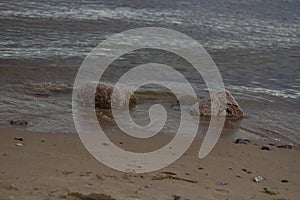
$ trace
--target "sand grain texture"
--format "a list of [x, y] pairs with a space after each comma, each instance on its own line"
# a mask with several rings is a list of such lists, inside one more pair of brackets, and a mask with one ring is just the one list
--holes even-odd
[[[146, 174], [128, 174], [112, 170], [94, 159], [85, 149], [77, 135], [73, 134], [45, 134], [31, 133], [9, 129], [1, 129], [0, 134], [0, 147], [1, 151], [0, 158], [0, 200], [15, 199], [31, 200], [52, 199], [106, 199], [144, 199], [173, 199], [179, 196], [187, 199], [206, 200], [221, 199], [240, 200], [247, 199], [268, 200], [284, 198], [291, 200], [297, 200], [300, 193], [300, 170], [299, 151], [297, 147], [290, 149], [277, 148], [276, 146], [270, 146], [271, 151], [261, 151], [260, 146], [269, 144], [252, 140], [249, 144], [235, 144], [231, 142], [220, 141], [206, 159], [199, 160], [197, 157], [201, 141], [195, 141], [191, 148], [180, 159], [170, 166], [162, 170]], [[115, 134], [112, 137], [116, 142], [122, 138], [122, 143], [127, 144], [131, 142]], [[253, 182], [254, 176], [261, 176], [265, 179], [258, 183]], [[167, 141], [163, 138], [158, 138], [155, 143]], [[16, 146], [16, 143], [22, 143], [24, 146]], [[23, 141], [16, 140], [13, 138], [23, 138]], [[283, 184], [281, 180], [289, 180]], [[264, 188], [272, 192], [268, 194]], [[221, 182], [228, 183], [224, 186]]]

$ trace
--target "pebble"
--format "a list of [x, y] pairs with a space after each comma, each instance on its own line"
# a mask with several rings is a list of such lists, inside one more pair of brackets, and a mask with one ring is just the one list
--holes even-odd
[[280, 181], [283, 183], [288, 183], [288, 180], [284, 179]]
[[173, 200], [189, 200], [189, 199], [181, 197], [180, 195], [173, 195], [172, 198], [173, 196]]
[[173, 196], [173, 200], [182, 200], [182, 197], [178, 195], [173, 195], [172, 198]]
[[9, 189], [9, 190], [13, 190], [17, 191], [18, 189], [14, 184], [10, 184]]
[[237, 144], [246, 144], [250, 143], [250, 140], [248, 139], [243, 139], [237, 138], [239, 139], [236, 139], [234, 143]]
[[144, 188], [148, 189], [151, 188], [152, 185], [150, 183], [149, 185], [145, 185]]
[[270, 148], [266, 146], [262, 146], [261, 149], [262, 150], [270, 151]]
[[14, 140], [21, 141], [23, 141], [23, 138], [19, 137], [21, 138], [14, 138]]
[[277, 148], [290, 149], [292, 149], [292, 145], [286, 144], [288, 145], [281, 145], [277, 146]]
[[221, 182], [217, 182], [217, 185], [222, 186], [228, 185], [228, 183], [223, 181], [219, 181]]
[[258, 183], [259, 182], [263, 181], [264, 180], [262, 176], [258, 176], [254, 177], [254, 182]]
[[21, 147], [25, 145], [21, 143], [16, 143], [16, 146]]

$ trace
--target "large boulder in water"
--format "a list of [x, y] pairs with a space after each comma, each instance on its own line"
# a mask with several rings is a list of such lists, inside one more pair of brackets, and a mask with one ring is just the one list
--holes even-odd
[[[241, 118], [245, 115], [238, 103], [229, 91], [225, 90], [211, 95], [211, 97], [206, 98], [199, 102], [199, 107], [193, 106], [193, 107], [191, 111], [192, 114], [199, 114], [202, 116], [223, 116]], [[214, 106], [212, 107], [211, 108], [212, 103], [212, 101]]]
[[[96, 108], [111, 108], [111, 103], [113, 99], [118, 109], [125, 109], [128, 104], [130, 108], [135, 106], [136, 102], [136, 98], [134, 94], [124, 89], [105, 83], [98, 83], [96, 88], [96, 92], [94, 94], [94, 91], [95, 83], [89, 83], [80, 87], [77, 91], [77, 100], [81, 103], [86, 106], [91, 106], [95, 105]], [[113, 96], [113, 92], [115, 88], [115, 93]]]

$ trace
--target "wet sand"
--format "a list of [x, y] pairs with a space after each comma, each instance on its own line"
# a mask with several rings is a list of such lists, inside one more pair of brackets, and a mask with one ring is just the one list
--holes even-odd
[[[0, 199], [28, 199], [32, 200], [37, 199], [119, 199], [192, 199], [229, 199], [233, 200], [252, 199], [271, 199], [282, 199], [297, 200], [300, 192], [300, 151], [296, 145], [291, 149], [278, 148], [277, 144], [271, 145], [266, 141], [252, 141], [248, 144], [236, 144], [232, 141], [219, 141], [211, 153], [205, 158], [201, 160], [197, 158], [201, 140], [196, 140], [189, 150], [176, 162], [162, 170], [145, 174], [126, 174], [110, 169], [93, 158], [85, 149], [77, 135], [73, 134], [40, 134], [11, 129], [0, 129]], [[137, 146], [118, 134], [111, 134], [111, 140], [125, 146]], [[160, 145], [171, 138], [160, 136], [150, 143], [148, 147]], [[262, 176], [264, 180], [258, 183], [252, 181], [255, 176]], [[260, 149], [262, 145], [269, 147], [270, 151]], [[25, 146], [16, 146], [17, 142]]]

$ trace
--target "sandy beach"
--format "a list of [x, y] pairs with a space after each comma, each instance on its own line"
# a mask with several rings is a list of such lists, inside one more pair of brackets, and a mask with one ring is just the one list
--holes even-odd
[[[6, 200], [13, 199], [26, 199], [30, 200], [37, 199], [82, 199], [87, 200], [110, 199], [162, 199], [171, 200], [188, 199], [193, 200], [226, 199], [235, 200], [250, 199], [267, 200], [280, 199], [297, 200], [300, 192], [300, 162], [299, 158], [300, 152], [297, 146], [293, 146], [292, 149], [278, 148], [278, 144], [271, 144], [267, 141], [251, 141], [247, 144], [236, 144], [232, 141], [219, 141], [211, 153], [205, 158], [201, 160], [197, 157], [201, 141], [196, 140], [187, 152], [181, 158], [171, 165], [159, 171], [145, 174], [126, 174], [110, 169], [93, 158], [83, 146], [78, 136], [74, 134], [40, 134], [11, 129], [0, 129], [0, 146], [1, 150], [0, 161], [0, 199]], [[139, 146], [117, 134], [111, 134], [111, 140], [125, 146]], [[148, 148], [164, 143], [169, 137], [158, 137], [148, 145]], [[258, 183], [253, 180], [256, 176], [260, 176], [264, 179]], [[270, 147], [270, 150], [261, 150], [262, 146]]]
[[[153, 1], [129, 0], [125, 1], [115, 0], [46, 1], [42, 0], [26, 1], [10, 0], [0, 2], [0, 185], [0, 200], [300, 200], [300, 48], [300, 0], [238, 0], [175, 0]], [[210, 150], [208, 145], [201, 147], [203, 138], [209, 144], [214, 144], [220, 138], [210, 153], [204, 159], [199, 159], [199, 150]], [[168, 162], [168, 158], [177, 158], [192, 141], [190, 148], [174, 163], [157, 171], [150, 171]], [[210, 121], [212, 115], [223, 116], [227, 115], [224, 125]], [[111, 141], [97, 138], [99, 131], [99, 125]], [[126, 172], [116, 171], [102, 163], [113, 164]], [[132, 173], [135, 171], [147, 169], [151, 173]], [[97, 161], [89, 151], [97, 155], [103, 162]], [[226, 102], [220, 95], [226, 89]], [[185, 140], [192, 135], [195, 140]], [[177, 140], [178, 133], [184, 140]], [[117, 101], [117, 109], [111, 109]], [[81, 141], [88, 145], [88, 151]], [[115, 86], [120, 87], [113, 93]], [[98, 81], [97, 88], [92, 87]]]

